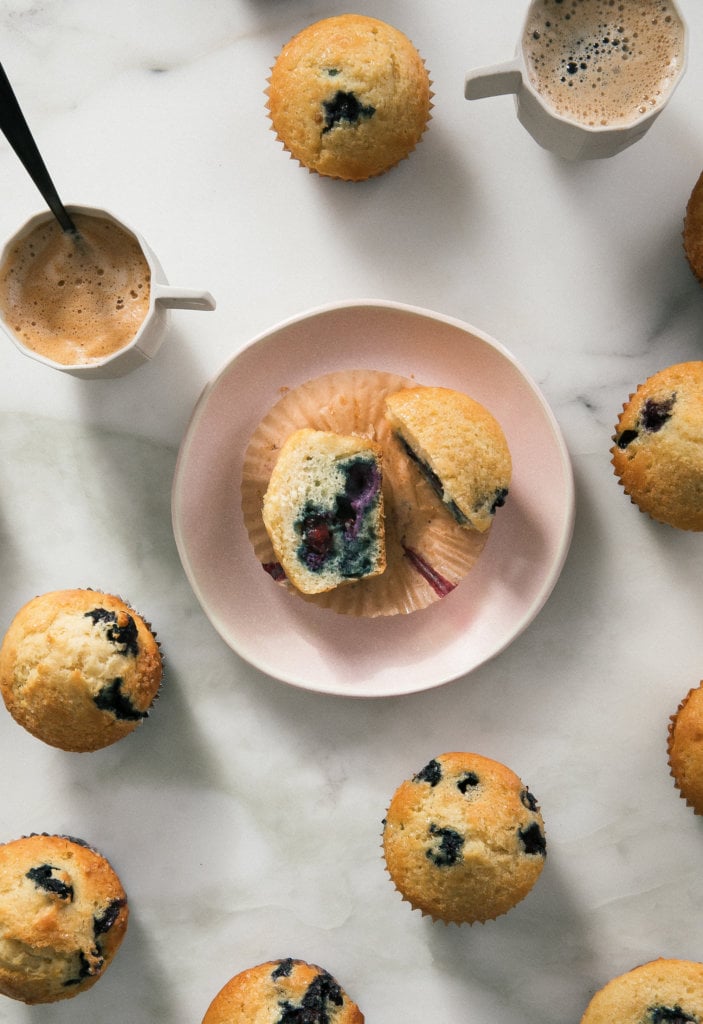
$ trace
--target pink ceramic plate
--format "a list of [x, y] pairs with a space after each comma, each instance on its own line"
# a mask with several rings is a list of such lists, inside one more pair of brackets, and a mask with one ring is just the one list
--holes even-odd
[[[559, 427], [539, 390], [503, 347], [465, 323], [424, 310], [389, 302], [361, 301], [321, 308], [281, 324], [256, 339], [230, 361], [200, 397], [181, 445], [171, 499], [175, 537], [185, 572], [208, 618], [229, 646], [257, 668], [281, 681], [310, 690], [355, 697], [381, 697], [410, 693], [438, 686], [468, 673], [500, 652], [527, 627], [547, 601], [562, 568], [573, 532], [574, 492], [570, 461]], [[507, 504], [498, 512], [485, 549], [467, 578], [447, 597], [424, 610], [409, 615], [359, 619], [315, 607], [284, 591], [268, 576], [254, 556], [240, 510], [240, 481], [244, 451], [256, 424], [280, 396], [282, 388], [295, 386], [322, 374], [353, 367], [380, 370], [415, 378], [418, 383], [454, 387], [486, 405], [502, 424], [513, 456], [513, 479]]]

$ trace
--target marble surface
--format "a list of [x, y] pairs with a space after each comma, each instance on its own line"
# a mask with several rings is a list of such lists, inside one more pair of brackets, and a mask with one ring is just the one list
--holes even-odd
[[[130, 895], [129, 932], [114, 964], [93, 990], [65, 1003], [33, 1008], [2, 999], [0, 1022], [198, 1022], [221, 984], [246, 965], [290, 955], [320, 963], [338, 977], [373, 1023], [463, 1019], [494, 1024], [577, 1023], [591, 994], [613, 975], [659, 955], [703, 960], [700, 881], [703, 830], [674, 789], [666, 761], [667, 723], [683, 695], [703, 677], [701, 538], [657, 526], [638, 513], [619, 489], [608, 462], [612, 430], [621, 404], [640, 379], [672, 362], [701, 358], [703, 293], [684, 261], [680, 235], [685, 204], [703, 165], [703, 7], [695, 0], [680, 0], [691, 31], [689, 68], [669, 107], [642, 141], [609, 162], [567, 165], [539, 148], [517, 122], [506, 96], [469, 104], [463, 98], [464, 71], [511, 55], [522, 15], [516, 0], [361, 1], [356, 7], [406, 30], [426, 59], [436, 91], [431, 127], [413, 156], [385, 177], [358, 186], [322, 180], [287, 159], [268, 127], [263, 100], [269, 66], [283, 43], [306, 23], [348, 9], [338, 0], [211, 0], [207, 5], [171, 0], [40, 3], [6, 0], [0, 6], [3, 60], [65, 202], [106, 206], [143, 230], [173, 283], [208, 288], [219, 302], [215, 313], [174, 312], [169, 338], [153, 363], [116, 382], [77, 381], [24, 358], [8, 341], [0, 347], [0, 629], [34, 593], [85, 584], [121, 593], [153, 621], [166, 654], [168, 675], [153, 715], [134, 735], [101, 753], [78, 755], [52, 750], [0, 715], [1, 840], [40, 830], [81, 835], [109, 856]], [[469, 676], [429, 693], [370, 701], [322, 696], [287, 686], [252, 669], [225, 645], [202, 612], [181, 568], [170, 525], [170, 490], [179, 444], [202, 388], [245, 343], [277, 322], [326, 303], [358, 298], [403, 301], [465, 320], [502, 342], [538, 382], [558, 419], [572, 458], [578, 499], [573, 544], [553, 595], [535, 621], [508, 649]], [[464, 929], [430, 923], [403, 903], [385, 874], [380, 853], [381, 820], [393, 789], [438, 752], [471, 749], [511, 765], [540, 800], [547, 828], [548, 862], [535, 890], [517, 908], [491, 924]], [[0, 143], [0, 237], [43, 205], [13, 153]]]

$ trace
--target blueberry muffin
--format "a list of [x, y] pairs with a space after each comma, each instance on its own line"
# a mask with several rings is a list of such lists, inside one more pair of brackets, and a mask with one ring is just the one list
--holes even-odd
[[378, 575], [385, 570], [384, 507], [382, 484], [382, 449], [376, 442], [354, 435], [346, 435], [304, 428], [293, 433], [284, 443], [273, 470], [263, 501], [263, 520], [275, 553], [288, 581], [304, 594], [319, 594], [353, 581]]
[[454, 752], [438, 756], [396, 790], [388, 809], [383, 828], [383, 851], [388, 872], [398, 892], [412, 907], [435, 919], [456, 923], [485, 922], [505, 913], [529, 893], [543, 869], [546, 853], [544, 823], [536, 800], [514, 772], [502, 764], [474, 753]]
[[[393, 434], [386, 413], [386, 398], [395, 391], [416, 386], [412, 378], [365, 368], [353, 368], [324, 374], [291, 387], [280, 381], [277, 391], [281, 396], [261, 417], [245, 449], [241, 477], [241, 512], [256, 560], [265, 573], [300, 600], [343, 615], [371, 617], [412, 614], [450, 595], [473, 568], [490, 537], [490, 531], [468, 530], [457, 523]], [[293, 433], [305, 429], [374, 439], [382, 450], [383, 519], [379, 513], [376, 534], [380, 538], [382, 522], [386, 569], [372, 576], [363, 576], [320, 593], [304, 594], [287, 580], [262, 517], [263, 502], [280, 452]]]
[[699, 282], [703, 283], [703, 173], [701, 173], [692, 191], [688, 201], [684, 219], [683, 236], [684, 251], [691, 269]]
[[326, 177], [357, 181], [385, 173], [413, 151], [427, 127], [431, 106], [431, 86], [424, 62], [410, 40], [399, 30], [374, 18], [353, 13], [323, 19], [305, 28], [284, 46], [272, 69], [269, 81], [267, 106], [273, 129], [285, 148], [303, 166]]
[[703, 361], [692, 361], [673, 365], [656, 373], [639, 386], [624, 405], [616, 427], [611, 454], [614, 471], [625, 492], [639, 509], [655, 520], [683, 530], [703, 531]]
[[158, 693], [162, 677], [162, 661], [159, 646], [149, 625], [119, 597], [86, 589], [53, 591], [32, 599], [16, 614], [0, 647], [0, 690], [9, 713], [27, 731], [48, 744], [68, 751], [93, 751], [110, 745], [133, 731], [145, 719]]
[[289, 958], [267, 962], [245, 970], [233, 977], [217, 994], [206, 1013], [202, 1024], [308, 1024], [363, 1024], [364, 1017], [356, 1005], [327, 971], [303, 961]]
[[427, 479], [456, 521], [462, 526], [484, 532], [491, 526], [496, 510], [505, 503], [511, 479], [512, 469], [511, 456], [503, 430], [495, 418], [485, 407], [465, 394], [448, 388], [423, 386], [398, 391], [386, 398], [386, 414], [394, 431], [409, 457]]
[[703, 1017], [703, 964], [689, 961], [659, 958], [612, 979], [593, 996], [581, 1020], [581, 1024], [699, 1024]]
[[128, 923], [127, 899], [119, 879], [106, 859], [80, 840], [54, 835], [33, 835], [0, 845], [0, 993], [28, 1004], [47, 1003], [70, 998], [94, 986], [114, 957], [123, 939]]
[[680, 795], [693, 810], [695, 814], [703, 814], [703, 682], [698, 687], [691, 689], [670, 719], [668, 734], [668, 760], [670, 771]]

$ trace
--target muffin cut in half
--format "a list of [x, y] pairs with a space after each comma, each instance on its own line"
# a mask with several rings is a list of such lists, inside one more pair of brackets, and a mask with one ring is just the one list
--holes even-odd
[[484, 406], [465, 394], [445, 387], [422, 386], [398, 391], [386, 398], [386, 413], [395, 433], [408, 455], [416, 464], [459, 525], [484, 532], [491, 526], [497, 508], [505, 504], [511, 480], [512, 462], [506, 438], [498, 421]]
[[263, 501], [263, 521], [282, 569], [290, 583], [304, 594], [322, 593], [349, 582], [381, 574], [386, 568], [384, 509], [382, 482], [382, 449], [376, 442], [359, 436], [303, 428], [293, 433], [284, 443], [272, 473]]

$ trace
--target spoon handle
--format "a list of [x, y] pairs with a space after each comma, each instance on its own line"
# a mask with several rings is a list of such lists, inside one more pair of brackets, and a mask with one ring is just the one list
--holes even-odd
[[75, 226], [59, 197], [29, 128], [3, 67], [0, 62], [0, 128], [26, 169], [64, 231], [76, 232]]

